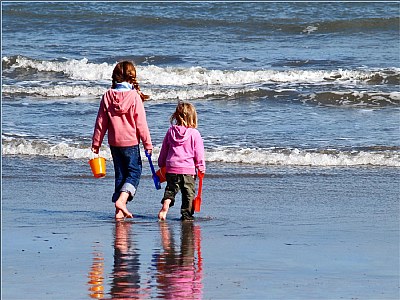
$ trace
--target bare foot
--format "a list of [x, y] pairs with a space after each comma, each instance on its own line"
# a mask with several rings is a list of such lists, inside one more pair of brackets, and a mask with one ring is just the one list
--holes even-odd
[[116, 208], [115, 215], [115, 219], [123, 219], [125, 218], [124, 214], [120, 209]]
[[[125, 217], [126, 218], [132, 218], [133, 216], [128, 210], [126, 205], [128, 197], [129, 197], [129, 193], [125, 192], [121, 192], [120, 195], [120, 196], [116, 202], [115, 203], [116, 213], [115, 217], [116, 219]], [[121, 213], [122, 211], [122, 215]]]
[[159, 220], [163, 221], [167, 219], [166, 218], [169, 208], [169, 204], [170, 206], [171, 201], [170, 199], [166, 199], [166, 201], [165, 199], [162, 207], [160, 211], [159, 212], [158, 216]]

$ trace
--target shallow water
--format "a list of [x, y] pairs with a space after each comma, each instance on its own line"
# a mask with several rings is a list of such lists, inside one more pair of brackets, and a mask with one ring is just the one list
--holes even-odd
[[205, 180], [202, 210], [194, 222], [185, 224], [179, 221], [179, 206], [171, 208], [167, 222], [159, 223], [156, 218], [163, 192], [155, 190], [146, 166], [135, 202], [128, 205], [136, 217], [119, 223], [113, 220], [111, 197], [113, 185], [112, 174], [102, 179], [92, 178], [86, 161], [31, 159], [25, 161], [25, 168], [15, 168], [21, 164], [20, 158], [4, 158], [3, 163], [3, 296], [7, 299], [19, 299], [29, 294], [39, 299], [69, 298], [82, 299], [101, 296], [105, 299], [116, 298], [126, 295], [144, 299], [185, 299], [396, 299], [398, 295], [399, 264], [398, 173], [395, 168], [298, 168], [288, 169], [276, 168], [252, 169], [239, 165], [223, 166], [211, 164]]

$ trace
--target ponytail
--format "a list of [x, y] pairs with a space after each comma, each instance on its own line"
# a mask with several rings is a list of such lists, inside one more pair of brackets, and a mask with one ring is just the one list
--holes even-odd
[[140, 96], [142, 100], [142, 101], [146, 101], [150, 99], [150, 96], [149, 95], [145, 95], [140, 89], [139, 84], [137, 80], [136, 76], [132, 79], [132, 83], [134, 87]]
[[145, 95], [140, 89], [140, 87], [136, 77], [136, 71], [135, 67], [132, 62], [128, 61], [123, 61], [118, 63], [117, 64], [113, 70], [112, 79], [112, 88], [116, 88], [117, 83], [126, 82], [131, 83], [138, 93], [143, 101], [147, 101], [150, 97], [149, 95]]

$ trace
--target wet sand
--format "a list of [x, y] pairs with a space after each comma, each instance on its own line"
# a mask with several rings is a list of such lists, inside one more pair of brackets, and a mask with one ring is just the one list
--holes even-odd
[[194, 222], [179, 222], [179, 204], [171, 209], [166, 222], [158, 222], [157, 218], [162, 192], [154, 189], [146, 163], [136, 199], [128, 205], [135, 218], [121, 222], [114, 222], [111, 198], [114, 180], [110, 171], [105, 179], [94, 179], [88, 172], [89, 168], [86, 162], [61, 160], [3, 158], [2, 193], [2, 299], [269, 299], [399, 299], [399, 169], [368, 168], [314, 169], [306, 168], [290, 169], [270, 168], [256, 169], [244, 166], [210, 165], [204, 183], [202, 210]]

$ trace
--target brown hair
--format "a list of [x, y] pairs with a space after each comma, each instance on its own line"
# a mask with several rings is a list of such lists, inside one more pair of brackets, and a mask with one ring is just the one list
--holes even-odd
[[139, 84], [136, 77], [136, 71], [135, 67], [132, 62], [128, 61], [122, 61], [118, 63], [117, 64], [113, 70], [112, 79], [112, 88], [116, 87], [117, 83], [126, 82], [132, 84], [141, 97], [142, 101], [147, 101], [150, 97], [150, 96], [143, 94], [140, 89]]
[[171, 124], [175, 123], [176, 125], [194, 128], [198, 127], [197, 126], [197, 113], [195, 108], [192, 104], [187, 102], [179, 101], [175, 111], [171, 116], [170, 119]]

